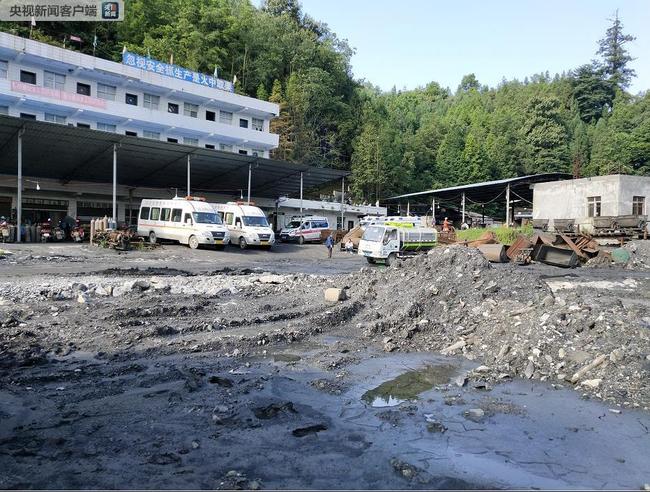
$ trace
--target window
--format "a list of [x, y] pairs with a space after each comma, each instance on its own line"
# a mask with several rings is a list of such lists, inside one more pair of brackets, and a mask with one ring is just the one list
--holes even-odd
[[248, 155], [248, 151], [244, 149], [239, 149], [238, 153], [242, 155]]
[[264, 120], [256, 118], [252, 118], [252, 129], [258, 131], [263, 131]]
[[320, 228], [325, 229], [329, 228], [329, 225], [327, 221], [312, 221], [311, 224], [311, 228]]
[[36, 74], [32, 72], [21, 70], [20, 73], [20, 81], [24, 83], [33, 84], [31, 85], [36, 85]]
[[170, 219], [171, 209], [169, 208], [163, 208], [161, 214], [161, 220], [165, 221], [169, 221]]
[[168, 113], [178, 114], [179, 112], [179, 105], [174, 103], [168, 103]]
[[171, 137], [167, 138], [167, 142], [174, 143], [178, 143], [178, 139], [174, 138], [169, 138]]
[[66, 117], [58, 115], [47, 113], [45, 113], [44, 118], [45, 121], [62, 124], [66, 124]]
[[225, 223], [228, 225], [233, 225], [233, 221], [234, 215], [232, 212], [227, 212], [225, 215]]
[[77, 127], [80, 128], [85, 128], [90, 129], [90, 125], [89, 124], [81, 123], [77, 123]]
[[219, 149], [223, 151], [232, 152], [233, 150], [233, 146], [229, 144], [219, 144]]
[[644, 213], [645, 197], [641, 196], [635, 196], [633, 197], [632, 208], [632, 214], [635, 215], [639, 216], [644, 215]]
[[148, 207], [142, 207], [140, 211], [140, 219], [144, 220], [148, 220], [149, 216], [150, 208]]
[[196, 118], [198, 117], [198, 105], [189, 103], [184, 103], [184, 115]]
[[79, 83], [77, 83], [77, 94], [79, 94], [89, 96], [91, 95], [91, 88], [89, 84]]
[[215, 121], [216, 114], [212, 111], [206, 111], [206, 120], [211, 121]]
[[151, 209], [151, 213], [150, 220], [159, 220], [160, 218], [160, 208], [156, 207]]
[[337, 229], [341, 229], [343, 228], [342, 219], [340, 216], [337, 216]]
[[188, 224], [192, 224], [192, 220], [191, 215], [190, 213], [185, 213], [184, 218], [184, 222]]
[[[205, 144], [205, 148], [208, 149], [213, 149], [213, 150], [215, 149], [215, 145], [211, 144]], [[1, 113], [1, 109], [0, 107], [0, 111]]]
[[240, 118], [239, 122], [239, 126], [242, 128], [248, 128], [249, 124], [248, 120], [246, 119]]
[[128, 136], [132, 136], [137, 137], [138, 135], [138, 133], [134, 131], [127, 131], [129, 130], [125, 131], [125, 135]]
[[4, 60], [0, 60], [0, 79], [5, 79], [7, 78], [8, 70], [8, 62]]
[[199, 144], [199, 139], [197, 138], [184, 137], [183, 139], [183, 143], [187, 145], [191, 145], [198, 146]]
[[65, 80], [65, 75], [55, 73], [46, 71], [44, 73], [44, 87], [60, 90], [64, 90]]
[[262, 149], [253, 149], [252, 151], [252, 155], [258, 157], [264, 157], [264, 150]]
[[132, 105], [137, 106], [138, 104], [138, 96], [134, 94], [126, 93], [125, 98], [125, 103], [129, 105]]
[[0, 114], [7, 115], [9, 114], [9, 107], [7, 106], [0, 106]]
[[36, 115], [25, 113], [20, 113], [20, 118], [32, 120], [36, 120]]
[[181, 222], [182, 213], [182, 209], [172, 209], [171, 216], [171, 221], [174, 222]]
[[144, 130], [143, 133], [143, 137], [146, 138], [158, 140], [160, 140], [160, 133], [146, 130]]
[[347, 229], [348, 231], [354, 228], [354, 221], [352, 221], [348, 220], [348, 224]]
[[97, 97], [103, 99], [115, 101], [116, 97], [116, 87], [114, 86], [98, 83], [97, 90]]
[[224, 124], [231, 125], [232, 125], [233, 114], [232, 112], [224, 111], [220, 111], [219, 114], [219, 122]]
[[97, 125], [97, 130], [98, 130], [115, 133], [116, 131], [116, 125], [103, 123], [98, 122]]
[[160, 97], [155, 95], [145, 93], [143, 96], [143, 106], [146, 108], [153, 110], [157, 110], [159, 109], [159, 105]]
[[587, 213], [588, 217], [601, 217], [601, 196], [595, 196], [593, 197], [587, 197], [587, 206], [588, 208]]

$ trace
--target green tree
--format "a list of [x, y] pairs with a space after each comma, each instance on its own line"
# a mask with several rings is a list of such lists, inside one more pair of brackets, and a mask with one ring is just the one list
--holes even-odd
[[627, 66], [633, 59], [629, 54], [625, 45], [629, 42], [633, 41], [637, 38], [631, 35], [623, 33], [623, 26], [618, 16], [618, 10], [616, 10], [614, 19], [610, 19], [613, 24], [607, 29], [605, 37], [599, 43], [600, 46], [597, 53], [603, 57], [605, 71], [612, 83], [622, 89], [628, 88], [632, 78], [636, 75], [634, 70]]
[[530, 148], [530, 152], [528, 156], [528, 172], [532, 173], [539, 172], [545, 172], [568, 171], [568, 162], [567, 132], [562, 120], [560, 110], [560, 99], [554, 96], [534, 96], [527, 105], [527, 117], [523, 127], [524, 138]]
[[611, 109], [615, 94], [614, 90], [614, 86], [610, 81], [606, 79], [603, 69], [595, 61], [590, 64], [582, 65], [572, 72], [572, 78], [573, 96], [577, 104], [581, 119], [585, 122], [589, 123], [598, 120], [602, 116], [604, 111]]

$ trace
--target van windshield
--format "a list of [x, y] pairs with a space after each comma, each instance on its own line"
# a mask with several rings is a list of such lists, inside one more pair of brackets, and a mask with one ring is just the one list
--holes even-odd
[[194, 212], [192, 215], [195, 222], [202, 224], [222, 224], [222, 221], [218, 214], [214, 213], [202, 212]]
[[268, 221], [267, 221], [266, 217], [262, 216], [243, 216], [243, 222], [245, 226], [258, 227], [269, 227]]
[[376, 226], [369, 226], [365, 231], [362, 238], [364, 240], [373, 242], [377, 242], [381, 241], [384, 233], [384, 228]]
[[301, 224], [301, 221], [299, 220], [292, 220], [287, 226], [287, 228], [292, 229], [299, 228]]

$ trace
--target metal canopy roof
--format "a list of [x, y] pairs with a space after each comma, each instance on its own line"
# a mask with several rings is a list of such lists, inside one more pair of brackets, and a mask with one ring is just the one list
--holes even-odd
[[464, 192], [467, 200], [481, 203], [486, 203], [494, 200], [500, 197], [505, 191], [509, 184], [511, 191], [517, 194], [522, 198], [532, 202], [532, 190], [530, 184], [567, 179], [570, 179], [573, 175], [565, 173], [542, 173], [544, 174], [531, 175], [485, 182], [430, 190], [391, 197], [386, 199], [386, 201], [404, 201], [408, 200], [416, 203], [428, 201], [429, 198], [433, 198], [450, 201], [459, 199]]
[[113, 144], [118, 143], [118, 163], [117, 180], [120, 185], [139, 187], [185, 189], [187, 181], [187, 154], [191, 155], [191, 192], [207, 192], [239, 194], [239, 190], [247, 191], [249, 163], [252, 167], [251, 196], [273, 198], [281, 196], [298, 196], [300, 188], [300, 173], [303, 172], [304, 191], [317, 188], [349, 175], [348, 171], [313, 167], [289, 162], [243, 155], [186, 145], [159, 141], [64, 125], [0, 115], [0, 174], [17, 174], [17, 132], [23, 127], [23, 176], [57, 179], [64, 182], [73, 180], [112, 183]]

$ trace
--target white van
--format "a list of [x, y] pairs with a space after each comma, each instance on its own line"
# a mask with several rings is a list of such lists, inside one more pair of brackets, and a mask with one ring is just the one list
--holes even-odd
[[251, 245], [262, 246], [270, 248], [275, 242], [275, 235], [263, 211], [259, 208], [255, 206], [243, 203], [233, 202], [229, 202], [225, 204], [220, 204], [212, 203], [213, 210], [217, 212], [230, 233], [230, 244], [237, 245], [244, 249]]
[[321, 231], [330, 229], [329, 223], [327, 217], [308, 216], [304, 217], [294, 217], [288, 225], [280, 231], [280, 237], [281, 241], [296, 241], [300, 244], [307, 242], [321, 242]]
[[222, 247], [230, 241], [229, 231], [223, 224], [219, 216], [209, 204], [204, 201], [197, 199], [177, 197], [173, 199], [143, 199], [140, 208], [138, 219], [137, 232], [139, 236], [148, 237], [153, 244], [159, 239], [175, 240], [182, 244], [187, 244], [190, 248], [195, 249], [201, 244], [212, 245]]

